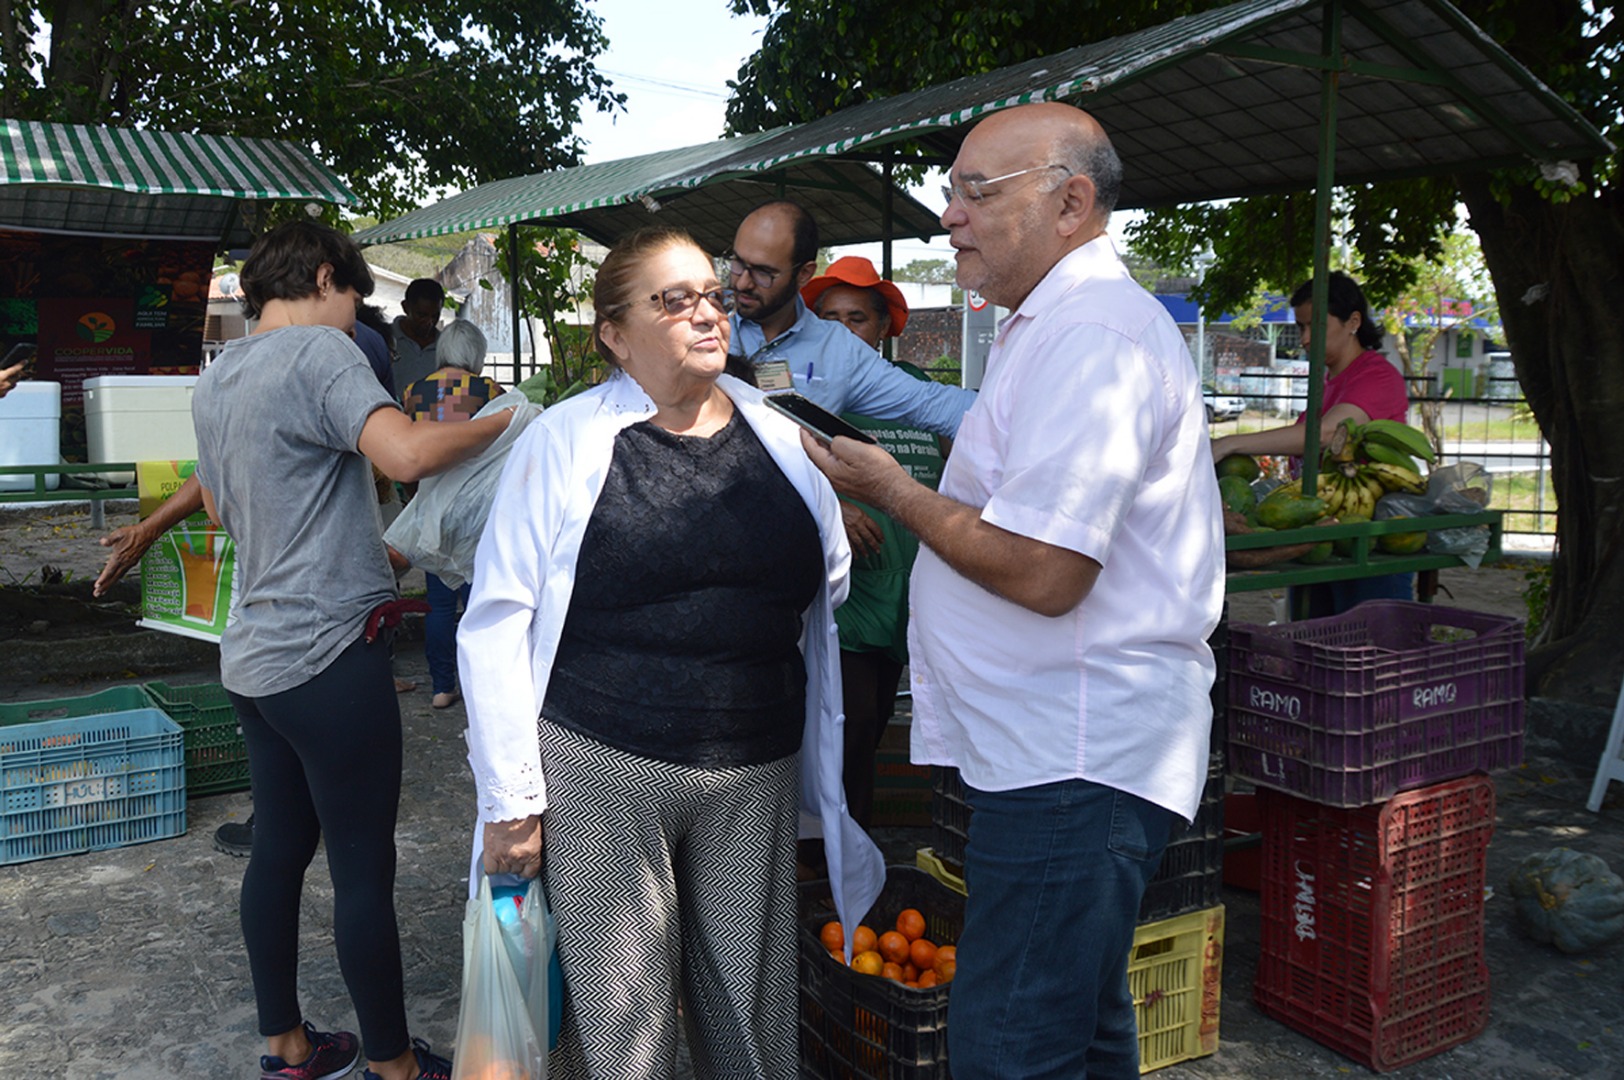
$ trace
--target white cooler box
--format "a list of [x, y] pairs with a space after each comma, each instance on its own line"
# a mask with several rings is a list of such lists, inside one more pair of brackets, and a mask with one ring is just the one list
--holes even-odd
[[[61, 386], [56, 381], [22, 381], [0, 401], [0, 465], [52, 465], [61, 462], [60, 448]], [[30, 491], [34, 489], [33, 477], [28, 475], [0, 475], [0, 491]], [[46, 474], [45, 481], [46, 490], [56, 490], [59, 485], [59, 474]]]
[[[84, 382], [84, 406], [89, 460], [94, 463], [107, 462], [173, 460], [195, 460], [197, 447], [190, 406], [198, 376], [119, 375], [91, 377]], [[135, 481], [131, 472], [108, 472], [97, 474], [112, 484], [129, 484]]]

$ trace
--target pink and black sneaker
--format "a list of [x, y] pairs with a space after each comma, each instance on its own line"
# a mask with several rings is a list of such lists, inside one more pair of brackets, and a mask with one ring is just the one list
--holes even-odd
[[261, 1056], [262, 1080], [336, 1080], [349, 1074], [360, 1061], [360, 1047], [357, 1035], [347, 1032], [319, 1032], [307, 1021], [303, 1026], [313, 1050], [309, 1058], [302, 1063], [290, 1064], [274, 1054]]

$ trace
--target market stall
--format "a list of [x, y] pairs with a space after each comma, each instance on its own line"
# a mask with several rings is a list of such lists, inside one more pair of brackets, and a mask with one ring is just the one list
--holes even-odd
[[[272, 202], [290, 201], [350, 204], [355, 196], [307, 150], [284, 141], [3, 120], [0, 128], [0, 356], [21, 345], [33, 353], [27, 378], [60, 384], [61, 455], [96, 467], [59, 467], [56, 447], [40, 457], [0, 456], [0, 502], [89, 501], [97, 515], [106, 498], [134, 498], [132, 456], [173, 457], [172, 426], [152, 414], [119, 429], [142, 437], [111, 439], [97, 461], [98, 437], [115, 427], [96, 428], [96, 420], [117, 418], [86, 403], [85, 380], [136, 379], [143, 397], [169, 381], [177, 385], [200, 371], [209, 279], [215, 254], [224, 247], [248, 243]], [[128, 383], [106, 389], [108, 401], [128, 400], [134, 387]], [[100, 481], [88, 489], [74, 482], [85, 475]], [[156, 439], [149, 454], [142, 450], [145, 435]]]
[[[870, 101], [810, 122], [654, 155], [488, 184], [356, 235], [364, 243], [529, 222], [568, 225], [606, 243], [640, 225], [663, 222], [685, 227], [716, 251], [726, 248], [738, 219], [758, 200], [784, 193], [807, 202], [833, 244], [942, 232], [932, 213], [893, 193], [892, 175], [907, 166], [948, 166], [968, 130], [989, 112], [1035, 101], [1062, 100], [1087, 108], [1107, 130], [1126, 167], [1119, 208], [1130, 209], [1307, 189], [1316, 191], [1314, 329], [1307, 386], [1307, 460], [1318, 460], [1324, 363], [1322, 350], [1332, 188], [1339, 184], [1595, 156], [1609, 150], [1605, 138], [1445, 0], [1245, 0], [1151, 28], [906, 94]], [[1397, 571], [1379, 554], [1363, 560], [1234, 577], [1231, 588], [1249, 589]], [[1367, 553], [1380, 529], [1360, 529]], [[1232, 550], [1267, 546], [1238, 536]], [[1303, 492], [1313, 495], [1317, 478], [1309, 475]], [[1462, 565], [1450, 554], [1436, 565]]]

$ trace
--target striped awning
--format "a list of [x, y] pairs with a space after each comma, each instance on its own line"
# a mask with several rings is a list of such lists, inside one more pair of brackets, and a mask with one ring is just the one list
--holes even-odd
[[347, 205], [356, 199], [346, 185], [302, 147], [279, 140], [186, 134], [93, 126], [52, 124], [0, 119], [0, 227], [116, 235], [185, 237], [236, 242], [248, 238], [242, 209], [251, 200], [307, 200]]
[[671, 224], [687, 228], [701, 244], [716, 252], [729, 246], [738, 223], [752, 208], [775, 197], [792, 197], [814, 213], [824, 245], [842, 245], [877, 240], [889, 235], [927, 237], [939, 231], [936, 213], [909, 197], [898, 185], [888, 185], [878, 167], [859, 161], [818, 158], [778, 169], [748, 169], [719, 173], [717, 165], [770, 142], [789, 128], [716, 140], [706, 144], [488, 183], [355, 234], [358, 243], [373, 244], [536, 222], [567, 226], [605, 244], [642, 225]]
[[[565, 223], [607, 243], [634, 226], [662, 220], [687, 227], [713, 248], [725, 246], [745, 211], [777, 190], [808, 204], [833, 245], [884, 237], [880, 174], [872, 163], [947, 165], [972, 124], [990, 112], [1030, 102], [1064, 100], [1086, 108], [1101, 122], [1124, 162], [1123, 209], [1312, 189], [1318, 183], [1321, 73], [1339, 70], [1335, 157], [1338, 184], [1596, 156], [1612, 149], [1599, 132], [1445, 0], [1243, 0], [1233, 4], [991, 72], [863, 104], [811, 122], [681, 150], [488, 184], [356, 235], [370, 243], [530, 221]], [[940, 233], [931, 211], [909, 200], [896, 203], [895, 237]], [[1323, 56], [1326, 20], [1338, 8], [1341, 53]]]

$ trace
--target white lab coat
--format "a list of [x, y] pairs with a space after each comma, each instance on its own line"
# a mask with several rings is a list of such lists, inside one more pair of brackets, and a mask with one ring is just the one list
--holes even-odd
[[[458, 633], [460, 675], [469, 719], [467, 738], [478, 798], [475, 856], [483, 823], [519, 819], [545, 810], [546, 796], [535, 729], [570, 602], [582, 538], [609, 471], [616, 435], [625, 427], [652, 417], [656, 406], [632, 378], [619, 373], [605, 383], [549, 409], [528, 428], [509, 456], [478, 550], [472, 593]], [[883, 860], [876, 846], [848, 814], [842, 778], [844, 723], [837, 629], [832, 611], [846, 596], [851, 558], [837, 500], [828, 483], [804, 454], [797, 426], [764, 405], [761, 392], [727, 375], [718, 382], [814, 515], [822, 540], [827, 571], [816, 598], [804, 614], [801, 647], [808, 675], [801, 766], [802, 834], [823, 834], [836, 907], [845, 923], [862, 918], [885, 882]]]

